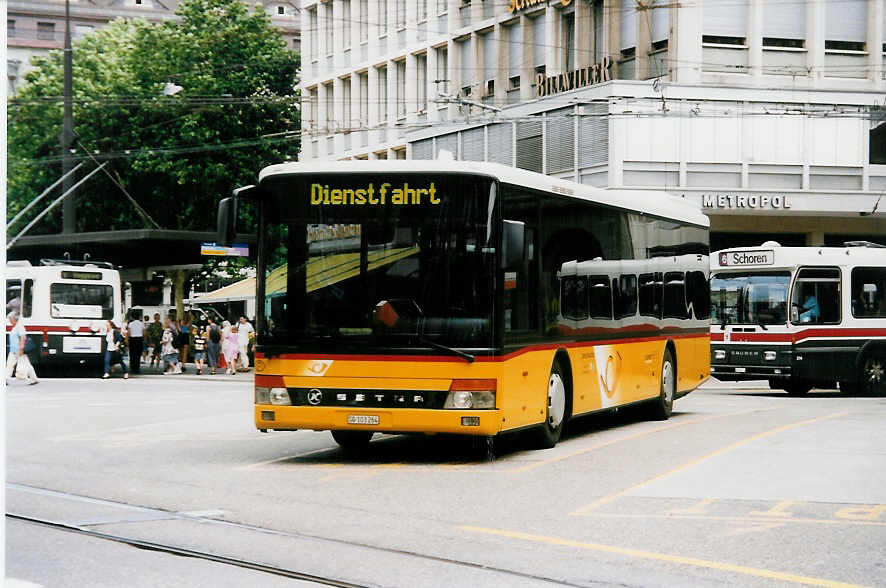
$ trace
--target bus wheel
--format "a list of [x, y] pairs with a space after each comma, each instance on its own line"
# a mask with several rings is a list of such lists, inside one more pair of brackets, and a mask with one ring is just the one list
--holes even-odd
[[659, 397], [652, 402], [650, 414], [652, 418], [656, 420], [667, 420], [671, 415], [674, 401], [676, 386], [676, 371], [673, 356], [669, 348], [665, 348], [662, 364], [660, 382], [660, 392]]
[[559, 361], [555, 360], [552, 366], [548, 382], [546, 397], [546, 412], [545, 421], [538, 430], [537, 445], [539, 449], [546, 449], [554, 447], [560, 439], [565, 421], [567, 417], [567, 402], [568, 388]]
[[800, 381], [790, 381], [785, 384], [784, 388], [788, 395], [793, 396], [804, 396], [808, 394], [812, 388], [810, 384]]
[[359, 451], [365, 449], [368, 445], [373, 435], [373, 431], [345, 430], [333, 430], [331, 433], [334, 439], [341, 447], [344, 451]]
[[787, 385], [786, 380], [781, 378], [770, 378], [768, 381], [769, 388], [773, 390], [784, 390]]
[[880, 396], [886, 395], [886, 353], [875, 351], [866, 356], [863, 361], [861, 367], [860, 382], [864, 393], [869, 395]]

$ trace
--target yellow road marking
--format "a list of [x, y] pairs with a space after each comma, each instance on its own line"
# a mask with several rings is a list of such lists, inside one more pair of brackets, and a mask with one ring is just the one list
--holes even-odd
[[696, 465], [702, 462], [742, 446], [766, 437], [795, 428], [822, 421], [847, 415], [850, 411], [844, 411], [800, 421], [780, 426], [776, 428], [756, 434], [728, 445], [690, 461], [647, 480], [599, 499], [570, 513], [573, 516], [580, 516], [600, 506], [610, 503], [626, 493], [630, 492]]
[[720, 414], [684, 421], [678, 421], [662, 426], [637, 432], [610, 440], [601, 442], [591, 446], [574, 452], [549, 459], [533, 463], [529, 465], [509, 470], [510, 473], [520, 473], [561, 461], [618, 443], [632, 440], [660, 432], [670, 430], [676, 428], [732, 416], [736, 416], [771, 410], [775, 410], [775, 406], [770, 408], [756, 409]]
[[[763, 517], [751, 517], [739, 515], [716, 515], [668, 514], [638, 514], [616, 513], [591, 513], [589, 516], [604, 518], [647, 519], [651, 518], [664, 519], [676, 519], [721, 521], [751, 523], [767, 522]], [[798, 518], [792, 517], [788, 519], [777, 519], [772, 521], [785, 524], [791, 523], [854, 526], [854, 525], [873, 526], [886, 526], [886, 521], [842, 518], [836, 519]]]
[[700, 514], [704, 512], [708, 506], [716, 502], [716, 499], [710, 498], [706, 498], [697, 503], [691, 507], [682, 509], [673, 509], [667, 512], [678, 514]]
[[834, 588], [861, 588], [856, 585], [830, 580], [758, 568], [683, 556], [659, 553], [608, 545], [502, 530], [462, 525], [461, 529], [469, 532], [493, 535], [553, 545], [572, 547], [579, 549], [604, 552], [637, 558], [675, 563], [716, 570], [724, 571], [787, 582]]
[[788, 507], [795, 503], [795, 501], [786, 500], [780, 502], [767, 511], [752, 511], [750, 515], [765, 516], [792, 517], [793, 513], [787, 510]]

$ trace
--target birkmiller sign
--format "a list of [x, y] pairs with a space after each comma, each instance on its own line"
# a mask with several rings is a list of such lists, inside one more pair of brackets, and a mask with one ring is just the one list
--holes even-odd
[[[546, 2], [548, 0], [508, 0], [508, 5], [507, 9], [509, 13], [516, 13]], [[561, 5], [565, 7], [571, 4], [573, 0], [560, 0]]]
[[536, 75], [535, 84], [537, 97], [541, 98], [554, 94], [600, 83], [611, 80], [611, 60], [607, 57], [603, 57], [599, 62], [587, 67], [551, 76], [546, 76], [541, 73]]

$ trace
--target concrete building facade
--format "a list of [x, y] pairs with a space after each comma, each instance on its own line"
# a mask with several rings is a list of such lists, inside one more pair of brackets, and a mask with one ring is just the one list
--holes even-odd
[[886, 81], [884, 63], [885, 0], [837, 0], [779, 3], [760, 0], [703, 0], [694, 3], [624, 0], [509, 0], [504, 3], [487, 0], [332, 0], [306, 1], [302, 10], [302, 159], [433, 158], [446, 149], [459, 159], [495, 161], [603, 187], [662, 189], [698, 203], [712, 218], [712, 248], [751, 244], [775, 237], [784, 244], [836, 244], [849, 239], [886, 239]]

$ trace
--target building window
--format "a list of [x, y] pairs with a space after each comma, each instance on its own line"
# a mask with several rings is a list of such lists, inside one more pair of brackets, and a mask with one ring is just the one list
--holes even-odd
[[447, 14], [448, 10], [448, 0], [436, 0], [437, 4], [437, 14], [442, 15]]
[[359, 0], [359, 26], [360, 42], [364, 43], [368, 41], [368, 0]]
[[668, 39], [662, 39], [651, 44], [652, 51], [660, 51], [668, 49]]
[[331, 1], [325, 4], [325, 38], [326, 52], [328, 57], [332, 56], [334, 52], [334, 28], [333, 5]]
[[401, 160], [405, 160], [406, 158], [406, 149], [404, 148], [394, 148], [393, 151], [394, 159]]
[[362, 129], [368, 126], [368, 110], [369, 106], [368, 97], [368, 73], [364, 73], [359, 75], [358, 80], [359, 80], [360, 102], [360, 125]]
[[737, 46], [746, 46], [746, 38], [742, 37], [719, 36], [715, 35], [703, 35], [702, 40], [703, 44]]
[[426, 55], [420, 55], [416, 57], [416, 80], [417, 88], [416, 110], [419, 112], [427, 112], [427, 59]]
[[352, 114], [351, 105], [351, 77], [342, 78], [342, 92], [343, 114], [342, 125], [345, 131], [346, 132], [350, 132], [352, 127], [351, 112]]
[[326, 111], [326, 130], [327, 134], [332, 134], [335, 129], [335, 115], [334, 108], [335, 104], [334, 95], [334, 88], [333, 84], [327, 84], [326, 87], [325, 105]]
[[805, 44], [805, 41], [801, 39], [791, 39], [768, 37], [764, 37], [762, 41], [763, 47], [770, 48], [777, 48], [800, 49], [804, 48]]
[[825, 40], [825, 49], [829, 51], [842, 52], [865, 52], [865, 42], [837, 41], [829, 41]]
[[515, 75], [508, 78], [509, 86], [509, 90], [516, 90], [520, 88], [520, 84], [521, 80], [520, 75]]
[[41, 40], [55, 40], [55, 23], [39, 22], [37, 24], [37, 38]]
[[312, 88], [309, 90], [308, 113], [308, 129], [312, 134], [316, 133], [318, 121], [317, 119], [318, 115], [318, 93], [317, 88]]
[[423, 22], [427, 20], [427, 0], [418, 0], [418, 11], [417, 18], [418, 22]]
[[316, 61], [319, 55], [318, 42], [320, 36], [320, 32], [318, 29], [318, 19], [317, 8], [314, 7], [308, 10], [308, 24], [309, 30], [307, 31], [309, 38], [309, 59], [312, 61]]
[[342, 18], [341, 16], [342, 24], [342, 29], [343, 41], [342, 45], [344, 49], [350, 49], [351, 45], [351, 25], [352, 21], [351, 8], [351, 0], [342, 0], [341, 4]]
[[396, 104], [397, 118], [400, 119], [406, 117], [406, 65], [405, 61], [395, 61], [396, 71]]
[[[886, 165], [886, 123], [881, 122], [869, 131], [869, 163], [877, 165]], [[881, 111], [878, 115], [883, 116]]]
[[490, 79], [486, 81], [486, 97], [493, 97], [495, 93], [495, 79]]
[[388, 29], [387, 16], [387, 0], [379, 0], [378, 5], [378, 14], [379, 36], [383, 36], [387, 34]]
[[87, 35], [91, 34], [94, 30], [94, 26], [89, 25], [75, 24], [74, 37], [76, 39], [80, 39]]
[[[437, 62], [435, 84], [438, 94], [448, 94], [449, 90], [448, 67], [448, 50], [445, 48], [441, 48], [437, 50]], [[441, 108], [446, 108], [445, 104], [441, 104]]]
[[397, 30], [405, 29], [406, 25], [406, 0], [396, 0], [396, 24]]
[[388, 121], [387, 110], [387, 67], [383, 67], [378, 69], [378, 119], [380, 123], [384, 123]]
[[562, 33], [564, 53], [563, 58], [564, 70], [568, 72], [574, 70], [575, 40], [575, 15], [573, 11], [562, 15]]
[[16, 32], [15, 28], [16, 22], [15, 20], [8, 20], [7, 23], [7, 34], [8, 38], [13, 38], [16, 36]]
[[285, 15], [286, 13], [285, 7], [281, 5], [277, 6], [277, 14], [280, 15]]

